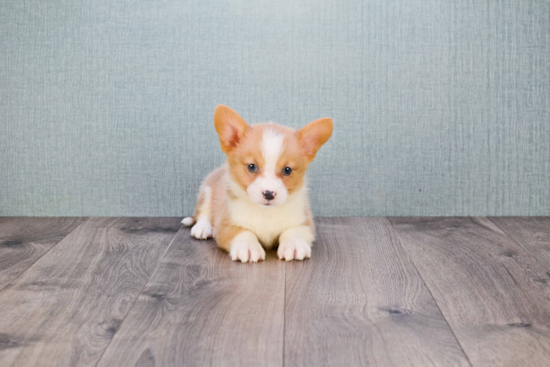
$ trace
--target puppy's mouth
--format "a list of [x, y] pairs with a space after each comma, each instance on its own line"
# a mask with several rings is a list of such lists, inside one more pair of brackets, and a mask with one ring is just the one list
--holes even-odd
[[277, 204], [272, 203], [274, 202], [267, 201], [259, 205], [262, 207], [267, 208], [273, 208], [277, 206]]

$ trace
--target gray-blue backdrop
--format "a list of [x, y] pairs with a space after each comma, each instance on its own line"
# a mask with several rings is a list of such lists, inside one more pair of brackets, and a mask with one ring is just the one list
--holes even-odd
[[329, 1], [309, 0], [271, 1], [124, 1], [120, 0], [54, 1], [17, 0], [0, 2], [0, 215], [119, 215], [178, 216], [192, 213], [199, 181], [224, 159], [211, 121], [216, 104], [228, 104], [250, 122], [273, 121], [297, 127], [323, 116], [332, 116], [336, 127], [332, 138], [320, 152], [310, 171], [310, 190], [316, 215], [550, 215], [550, 2], [546, 0], [504, 1], [429, 0]]

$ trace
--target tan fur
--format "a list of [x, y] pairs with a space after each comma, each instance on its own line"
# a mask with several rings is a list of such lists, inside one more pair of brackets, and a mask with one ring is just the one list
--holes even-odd
[[[227, 163], [207, 176], [201, 187], [195, 212], [195, 219], [207, 217], [213, 227], [213, 234], [219, 247], [229, 251], [233, 260], [254, 261], [265, 258], [265, 254], [259, 244], [266, 248], [277, 245], [281, 236], [285, 242], [280, 248], [279, 257], [287, 260], [308, 258], [311, 253], [311, 244], [315, 236], [314, 224], [305, 185], [305, 174], [308, 166], [314, 158], [318, 150], [329, 138], [332, 132], [332, 121], [327, 118], [314, 121], [298, 131], [275, 124], [260, 124], [249, 126], [236, 112], [225, 106], [217, 106], [214, 118], [214, 124], [219, 136], [221, 147], [227, 156]], [[289, 198], [280, 206], [268, 207], [254, 203], [247, 194], [247, 190], [260, 176], [269, 175], [270, 180], [283, 183]], [[280, 153], [276, 161], [271, 157], [271, 166], [266, 162], [262, 152], [270, 141], [261, 143], [267, 133], [276, 138], [267, 147]], [[256, 173], [249, 172], [248, 167], [252, 162], [260, 168]], [[290, 176], [283, 175], [283, 168], [288, 166], [293, 170]], [[274, 166], [274, 172], [264, 172], [265, 167]], [[284, 137], [282, 146], [276, 145], [280, 137]]]
[[215, 214], [217, 211], [223, 204], [227, 183], [227, 170], [225, 166], [221, 166], [209, 174], [205, 179], [199, 191], [199, 194], [194, 216], [196, 219], [204, 209], [203, 207], [205, 199], [204, 194], [204, 187], [211, 187], [212, 196], [211, 209], [209, 215], [209, 219], [212, 224], [215, 220]]

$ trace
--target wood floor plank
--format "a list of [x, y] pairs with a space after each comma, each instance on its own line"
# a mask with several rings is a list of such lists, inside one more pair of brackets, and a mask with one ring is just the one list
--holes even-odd
[[134, 306], [100, 362], [100, 366], [282, 366], [283, 344], [284, 280], [285, 263], [277, 260], [275, 254], [268, 252], [266, 261], [252, 264], [232, 262], [228, 254], [217, 249], [213, 241], [201, 241], [192, 239], [188, 229], [181, 229], [149, 282], [137, 300]]
[[0, 293], [0, 366], [65, 366], [72, 365], [87, 366], [96, 364], [156, 266], [158, 260], [165, 251], [180, 226], [178, 218], [133, 219], [129, 218], [90, 218], [79, 226]]
[[317, 218], [318, 238], [311, 259], [307, 261], [287, 263], [286, 276], [285, 345], [285, 366], [460, 366], [469, 364], [456, 339], [411, 261], [405, 253], [386, 218]]
[[547, 268], [547, 272], [539, 278], [534, 278], [533, 281], [550, 292], [550, 262], [550, 217], [493, 217], [489, 219], [511, 238], [535, 257], [541, 264]]
[[389, 218], [401, 239], [404, 247], [414, 262], [470, 360], [474, 366], [547, 366], [550, 359], [550, 304], [548, 294], [535, 279], [544, 277], [547, 270], [528, 252], [509, 238], [493, 223], [485, 218]]
[[14, 279], [27, 269], [50, 249], [54, 246], [79, 225], [83, 222], [85, 218], [63, 218], [59, 217], [53, 218], [11, 217], [2, 217], [0, 221], [0, 291], [4, 288]]

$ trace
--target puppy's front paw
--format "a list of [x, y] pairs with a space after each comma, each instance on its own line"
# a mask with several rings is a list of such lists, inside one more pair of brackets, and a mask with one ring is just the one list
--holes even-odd
[[294, 238], [290, 239], [287, 239], [281, 242], [279, 245], [277, 252], [279, 259], [283, 259], [287, 261], [296, 260], [303, 260], [311, 257], [311, 245], [306, 241], [300, 238]]
[[257, 262], [260, 260], [265, 260], [266, 252], [257, 240], [242, 239], [232, 244], [230, 251], [230, 256], [233, 261], [237, 261], [239, 260], [244, 263], [249, 262]]
[[213, 228], [211, 224], [208, 220], [200, 220], [192, 227], [191, 231], [191, 235], [196, 238], [199, 239], [207, 239], [213, 236]]

